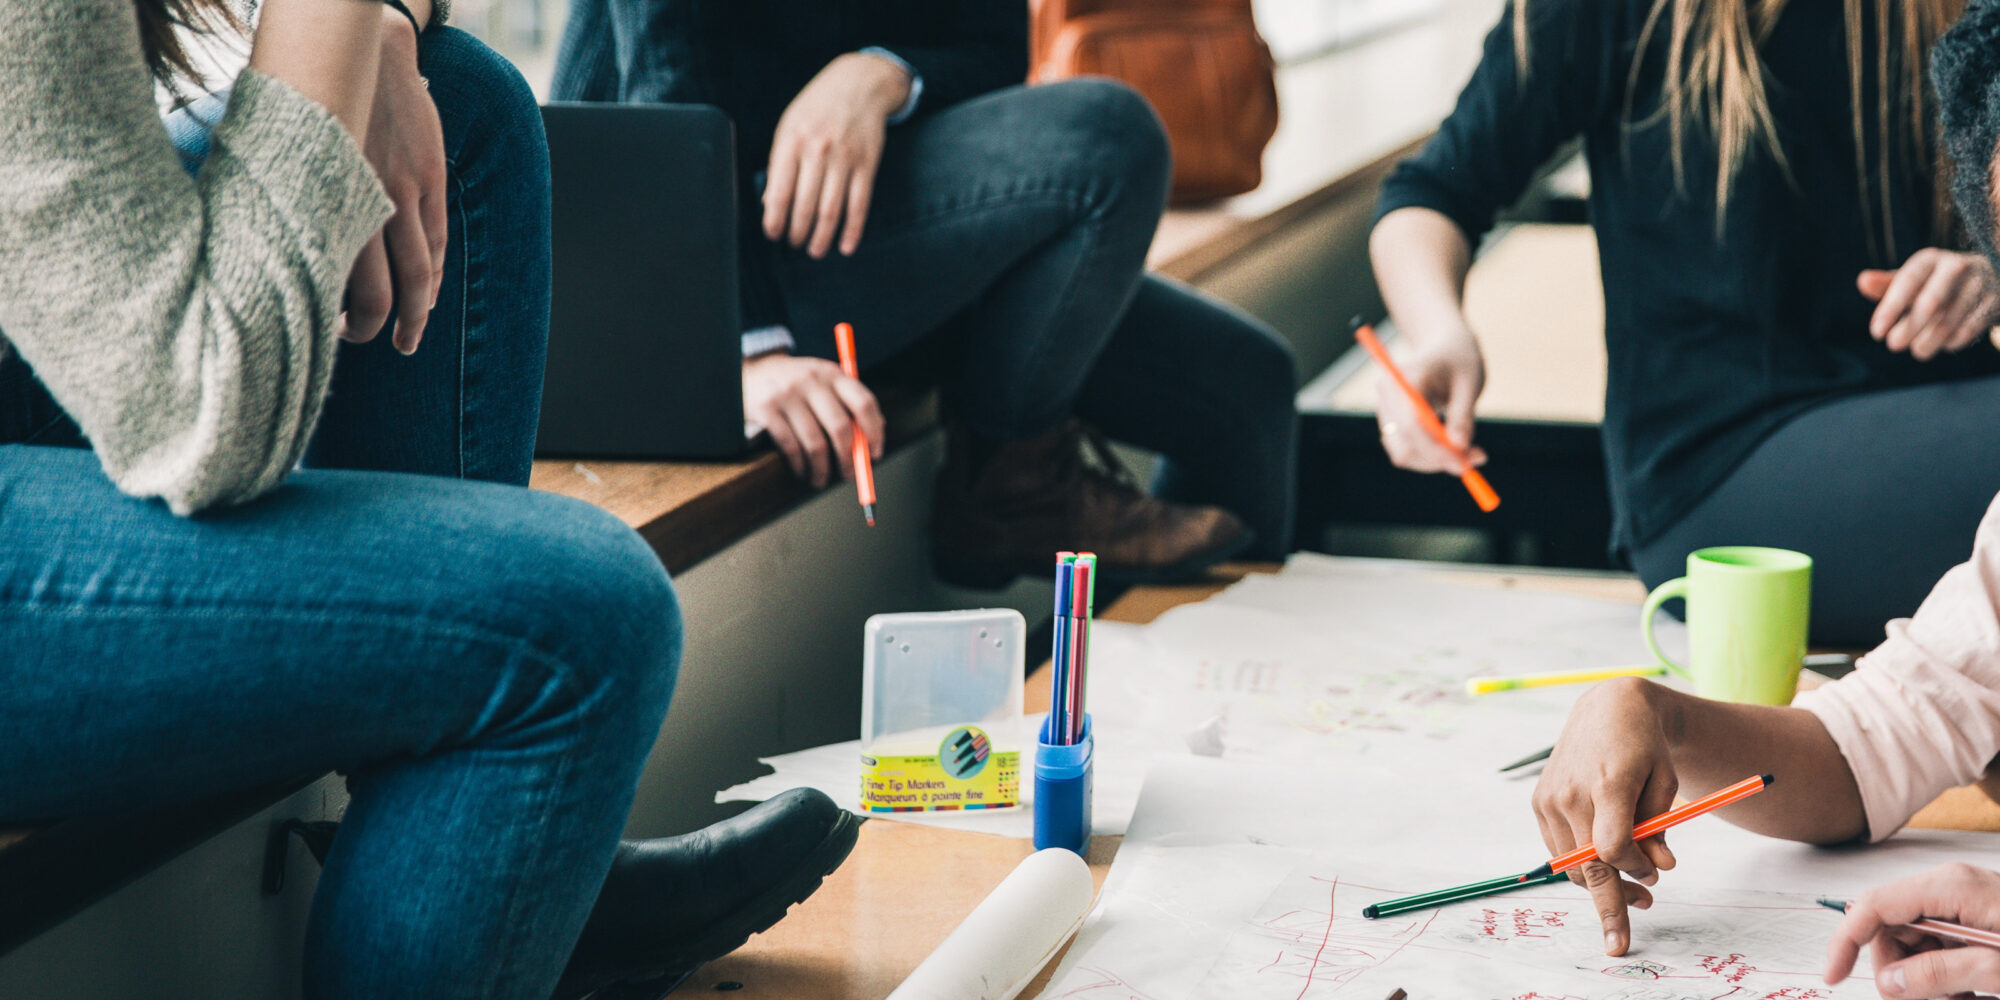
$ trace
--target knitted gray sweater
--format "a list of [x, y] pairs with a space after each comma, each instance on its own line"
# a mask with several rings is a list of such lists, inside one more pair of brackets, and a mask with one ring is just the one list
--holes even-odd
[[346, 275], [364, 242], [387, 220], [391, 205], [353, 137], [323, 108], [280, 82], [247, 69], [239, 79], [199, 179], [183, 171], [160, 120], [130, 0], [0, 0], [0, 350], [16, 349], [90, 438], [105, 471], [122, 491], [163, 499], [176, 514], [246, 500], [273, 488], [295, 466], [314, 428], [328, 384]]

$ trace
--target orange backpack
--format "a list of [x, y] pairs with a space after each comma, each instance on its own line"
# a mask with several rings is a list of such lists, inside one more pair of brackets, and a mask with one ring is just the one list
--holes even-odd
[[1217, 199], [1253, 190], [1261, 182], [1263, 152], [1276, 130], [1279, 114], [1272, 54], [1255, 27], [1251, 0], [1033, 0], [1033, 82], [1047, 82], [1082, 75], [1100, 75], [1122, 80], [1147, 98], [1162, 118], [1172, 146], [1174, 161], [1171, 201], [1183, 203]]

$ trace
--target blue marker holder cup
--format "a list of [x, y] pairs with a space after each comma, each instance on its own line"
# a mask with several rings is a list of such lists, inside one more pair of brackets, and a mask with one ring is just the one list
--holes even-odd
[[1080, 741], [1072, 745], [1052, 744], [1054, 716], [1049, 716], [1040, 730], [1034, 766], [1034, 845], [1036, 849], [1061, 848], [1082, 855], [1086, 853], [1092, 825], [1092, 764], [1094, 741], [1091, 716], [1085, 713]]

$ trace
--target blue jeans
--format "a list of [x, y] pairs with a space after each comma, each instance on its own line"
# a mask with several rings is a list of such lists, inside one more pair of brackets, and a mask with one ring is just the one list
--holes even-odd
[[944, 384], [952, 412], [973, 431], [995, 441], [1045, 433], [1074, 414], [1119, 439], [1165, 456], [1156, 492], [1171, 499], [1221, 506], [1239, 515], [1258, 535], [1246, 558], [1279, 560], [1291, 550], [1297, 430], [1295, 361], [1282, 339], [1253, 318], [1179, 284], [1144, 273], [1144, 261], [1165, 205], [1169, 158], [1165, 133], [1148, 104], [1129, 88], [1108, 81], [1082, 80], [993, 92], [891, 129], [858, 253], [815, 260], [802, 251], [766, 243], [801, 352], [831, 357], [834, 323], [853, 322], [863, 363], [877, 366], [926, 339], [952, 349]]
[[[505, 62], [466, 35], [446, 28], [427, 35], [422, 51], [451, 152], [451, 245], [444, 294], [417, 356], [405, 359], [379, 342], [345, 351], [313, 453], [316, 464], [262, 499], [188, 519], [115, 491], [68, 421], [18, 359], [0, 363], [0, 752], [0, 824], [127, 809], [333, 770], [346, 772], [353, 797], [315, 897], [305, 959], [305, 995], [314, 998], [547, 998], [606, 875], [642, 764], [670, 701], [682, 641], [678, 612], [665, 571], [638, 536], [594, 506], [522, 488], [532, 451], [548, 295], [546, 150], [533, 95]], [[176, 128], [192, 153], [200, 128]]]

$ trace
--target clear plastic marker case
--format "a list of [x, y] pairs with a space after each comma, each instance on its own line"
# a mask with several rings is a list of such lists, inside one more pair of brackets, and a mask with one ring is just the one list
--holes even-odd
[[1019, 802], [1025, 656], [1025, 621], [1017, 611], [1002, 609], [873, 616], [866, 625], [862, 726], [862, 808], [871, 812], [982, 810], [1015, 807]]

